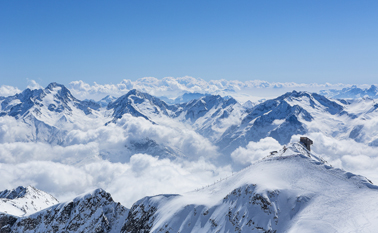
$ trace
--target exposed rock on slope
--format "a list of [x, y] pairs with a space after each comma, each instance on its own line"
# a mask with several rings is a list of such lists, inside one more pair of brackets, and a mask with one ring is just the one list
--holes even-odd
[[55, 205], [31, 215], [19, 218], [13, 224], [11, 227], [11, 232], [120, 232], [122, 226], [128, 214], [128, 209], [124, 207], [119, 203], [115, 203], [111, 197], [110, 194], [101, 189], [98, 189], [90, 193], [80, 196], [71, 201]]

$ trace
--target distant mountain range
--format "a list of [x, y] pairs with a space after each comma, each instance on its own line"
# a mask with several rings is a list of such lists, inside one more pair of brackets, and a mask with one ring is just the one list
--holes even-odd
[[[378, 146], [378, 136], [374, 133], [378, 126], [374, 120], [378, 115], [377, 106], [373, 99], [353, 100], [336, 100], [314, 93], [293, 91], [273, 99], [254, 104], [250, 103], [243, 106], [231, 97], [222, 97], [218, 95], [205, 95], [187, 102], [178, 104], [168, 104], [158, 98], [136, 90], [132, 90], [117, 99], [109, 96], [98, 102], [88, 100], [82, 101], [75, 98], [65, 86], [55, 83], [51, 83], [44, 89], [33, 90], [27, 89], [21, 93], [8, 97], [2, 97], [0, 101], [0, 117], [10, 117], [23, 124], [27, 133], [14, 140], [24, 142], [43, 142], [65, 146], [73, 142], [66, 138], [68, 133], [73, 130], [85, 131], [90, 128], [112, 124], [117, 125], [120, 120], [127, 116], [145, 120], [155, 125], [159, 125], [165, 119], [176, 123], [168, 126], [180, 131], [182, 127], [199, 134], [218, 147], [224, 162], [230, 162], [230, 154], [239, 147], [245, 147], [250, 141], [257, 142], [266, 137], [271, 137], [277, 140], [282, 145], [289, 143], [293, 135], [304, 135], [314, 132], [320, 132], [326, 135], [342, 139], [351, 139], [370, 146]], [[150, 138], [140, 138], [131, 140], [125, 144], [125, 149], [129, 155], [137, 153], [146, 153], [161, 157], [176, 158], [190, 158], [190, 154], [185, 154], [176, 145], [161, 144], [158, 140]], [[373, 85], [366, 93], [373, 93], [376, 89]]]
[[378, 90], [377, 86], [373, 85], [370, 86], [370, 88], [364, 88], [366, 89], [359, 88], [355, 85], [353, 85], [353, 86], [339, 90], [333, 89], [320, 91], [319, 94], [323, 95], [329, 98], [340, 99], [350, 98], [351, 99], [362, 98], [366, 97], [374, 99], [378, 99]]

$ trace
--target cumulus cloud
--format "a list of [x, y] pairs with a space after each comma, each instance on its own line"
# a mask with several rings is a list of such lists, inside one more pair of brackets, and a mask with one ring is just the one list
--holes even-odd
[[[361, 143], [356, 142], [351, 139], [346, 139], [342, 140], [333, 138], [325, 135], [321, 133], [310, 133], [309, 135], [305, 135], [312, 139], [314, 143], [311, 148], [312, 152], [328, 161], [333, 166], [356, 174], [365, 176], [376, 184], [378, 184], [378, 155], [376, 147], [371, 147]], [[300, 135], [294, 135], [291, 140], [291, 142], [298, 142]]]
[[32, 90], [37, 89], [41, 89], [45, 88], [43, 87], [34, 80], [28, 80], [28, 84], [27, 88], [31, 89]]
[[[314, 143], [311, 148], [312, 153], [324, 159], [333, 166], [360, 175], [365, 176], [376, 184], [378, 184], [378, 156], [376, 147], [371, 147], [361, 143], [359, 143], [351, 139], [346, 139], [342, 140], [333, 138], [320, 133], [311, 133], [305, 136], [307, 136], [312, 139]], [[267, 156], [272, 151], [281, 149], [283, 147], [275, 140], [269, 137], [256, 142], [251, 142], [245, 147], [240, 147], [234, 151], [231, 155], [233, 162], [242, 166], [246, 166], [258, 160]], [[291, 142], [299, 142], [300, 135], [294, 135], [291, 140]]]
[[16, 87], [5, 85], [1, 85], [0, 88], [0, 96], [4, 96], [5, 97], [14, 95], [21, 92], [21, 90], [20, 90]]
[[65, 201], [75, 196], [94, 188], [100, 187], [111, 193], [114, 199], [129, 207], [136, 201], [141, 198], [148, 195], [155, 195], [165, 193], [181, 193], [193, 190], [212, 183], [216, 180], [230, 175], [231, 171], [230, 167], [216, 167], [210, 163], [202, 159], [196, 161], [180, 163], [176, 163], [166, 159], [160, 160], [147, 154], [137, 154], [132, 156], [129, 163], [112, 163], [104, 160], [75, 166], [56, 162], [46, 161], [32, 161], [23, 163], [11, 164], [0, 163], [0, 175], [3, 180], [0, 185], [0, 190], [13, 188], [19, 185], [25, 185], [30, 184], [35, 186], [40, 189], [53, 194], [61, 201]]
[[274, 139], [270, 137], [269, 137], [262, 139], [258, 142], [252, 142], [254, 141], [249, 142], [247, 146], [245, 147], [241, 147], [237, 148], [233, 153], [232, 151], [231, 157], [233, 161], [240, 164], [247, 165], [252, 163], [269, 155], [271, 151], [277, 150], [281, 149], [282, 146]]

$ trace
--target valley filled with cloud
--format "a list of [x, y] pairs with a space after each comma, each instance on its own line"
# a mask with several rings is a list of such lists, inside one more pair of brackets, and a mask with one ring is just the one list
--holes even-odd
[[[306, 92], [291, 92], [280, 98], [279, 93], [295, 89], [317, 89], [354, 88], [349, 85], [276, 83], [258, 81], [244, 82], [218, 80], [209, 82], [187, 77], [162, 79], [148, 78], [131, 82], [125, 80], [119, 84], [91, 85], [79, 81], [71, 82], [67, 90], [62, 85], [53, 85], [43, 90], [34, 80], [30, 84], [30, 89], [36, 91], [28, 96], [15, 87], [0, 86], [1, 93], [0, 142], [0, 175], [3, 179], [0, 189], [7, 189], [20, 185], [31, 185], [52, 194], [61, 201], [69, 200], [79, 194], [100, 187], [113, 194], [114, 199], [129, 207], [140, 198], [163, 193], [183, 193], [207, 186], [227, 177], [269, 155], [271, 151], [280, 150], [285, 144], [278, 141], [297, 142], [303, 134], [315, 141], [311, 151], [326, 160], [333, 166], [365, 176], [373, 182], [378, 183], [376, 139], [373, 129], [377, 128], [374, 99], [359, 96], [346, 102], [330, 99]], [[186, 93], [201, 93], [203, 97], [174, 105], [167, 105], [152, 96], [163, 96], [174, 100]], [[100, 107], [100, 99], [108, 95], [116, 96], [113, 101], [123, 107], [118, 108]], [[252, 106], [243, 106], [244, 102], [230, 101], [234, 96], [238, 99], [264, 100], [252, 102]], [[118, 118], [114, 112], [131, 107]], [[265, 106], [270, 106], [274, 111], [262, 110]], [[129, 93], [134, 87], [142, 91]], [[269, 131], [261, 131], [259, 124]], [[278, 138], [273, 131], [282, 134]], [[84, 99], [93, 98], [92, 102]], [[268, 98], [275, 93], [274, 98]]]

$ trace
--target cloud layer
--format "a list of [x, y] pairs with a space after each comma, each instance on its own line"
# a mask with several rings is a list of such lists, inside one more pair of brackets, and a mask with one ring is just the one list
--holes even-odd
[[249, 99], [256, 100], [253, 98], [266, 98], [275, 97], [288, 91], [297, 90], [297, 91], [304, 90], [315, 92], [325, 89], [339, 89], [352, 85], [338, 84], [332, 84], [328, 83], [322, 84], [313, 83], [309, 84], [289, 82], [270, 82], [259, 80], [251, 80], [243, 82], [236, 80], [216, 80], [206, 81], [202, 79], [187, 76], [178, 78], [168, 77], [161, 79], [151, 77], [146, 77], [133, 81], [125, 79], [117, 84], [99, 84], [95, 83], [92, 85], [81, 81], [73, 81], [68, 86], [75, 96], [83, 99], [90, 98], [96, 99], [101, 98], [107, 95], [120, 96], [132, 89], [137, 89], [155, 96], [165, 96], [169, 98], [173, 98], [188, 92], [194, 93], [194, 92], [226, 95], [230, 95], [244, 102]]
[[[218, 154], [217, 149], [210, 141], [178, 122], [161, 118], [157, 125], [143, 119], [125, 115], [116, 124], [112, 123], [105, 126], [103, 122], [97, 122], [95, 117], [92, 122], [85, 122], [85, 119], [76, 119], [78, 123], [72, 123], [62, 145], [52, 145], [40, 142], [30, 142], [34, 129], [26, 127], [23, 123], [11, 117], [0, 117], [0, 178], [0, 190], [14, 188], [19, 185], [33, 185], [56, 196], [59, 200], [63, 201], [97, 187], [103, 188], [112, 194], [115, 200], [129, 207], [137, 200], [147, 195], [154, 195], [162, 193], [182, 193], [207, 185], [232, 173], [231, 166], [215, 165]], [[262, 97], [291, 90], [308, 89], [312, 91], [319, 89], [344, 87], [344, 84], [317, 84], [271, 83], [257, 80], [244, 82], [220, 80], [206, 81], [190, 77], [157, 79], [153, 78], [145, 78], [134, 81], [124, 80], [118, 84], [92, 85], [79, 81], [71, 82], [69, 86], [74, 95], [80, 99], [91, 98], [97, 99], [106, 95], [122, 95], [134, 88], [159, 96], [175, 97], [185, 92], [195, 92], [236, 95], [241, 99], [256, 96]], [[329, 161], [334, 166], [365, 176], [378, 184], [378, 155], [375, 148], [350, 140], [337, 140], [319, 133], [313, 133], [308, 135], [314, 141], [313, 152]], [[232, 162], [240, 168], [269, 155], [270, 151], [282, 148], [277, 141], [271, 138], [266, 138], [258, 142], [251, 142], [245, 147], [238, 148], [231, 154]], [[176, 160], [171, 158], [155, 157], [147, 153], [139, 153], [132, 155], [128, 148], [133, 142], [149, 138], [164, 148], [168, 147], [187, 156]], [[0, 96], [12, 95], [21, 91], [16, 88], [2, 85], [0, 89]], [[40, 88], [38, 83], [30, 80], [29, 88]], [[298, 141], [300, 134], [292, 137], [292, 142]]]
[[91, 189], [100, 187], [111, 193], [114, 199], [129, 207], [136, 201], [141, 198], [148, 195], [155, 195], [163, 193], [181, 193], [190, 191], [212, 183], [216, 180], [230, 175], [231, 171], [230, 167], [216, 167], [212, 164], [202, 159], [196, 161], [179, 163], [171, 161], [168, 159], [160, 159], [144, 154], [137, 154], [132, 156], [129, 163], [114, 163], [104, 160], [76, 165], [77, 166], [50, 161], [32, 161], [21, 163], [12, 164], [6, 163], [0, 163], [0, 175], [2, 179], [0, 186], [0, 190], [30, 184], [55, 196], [61, 201], [65, 201]]

